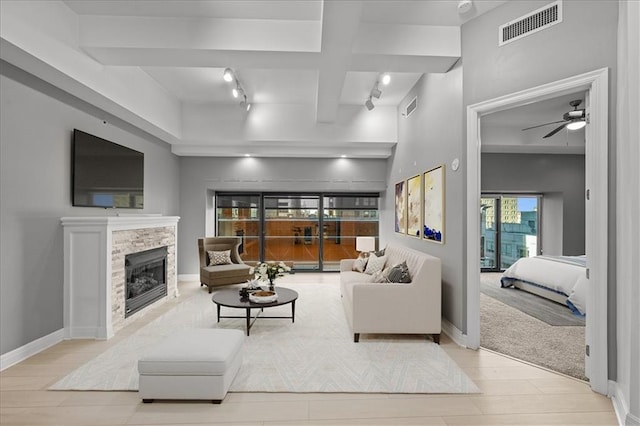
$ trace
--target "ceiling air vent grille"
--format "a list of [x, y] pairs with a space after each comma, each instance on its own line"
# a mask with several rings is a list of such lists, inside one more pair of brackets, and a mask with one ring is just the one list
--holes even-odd
[[521, 17], [511, 21], [499, 27], [499, 45], [501, 46], [562, 22], [562, 2], [559, 0]]
[[408, 104], [405, 108], [405, 112], [404, 112], [403, 116], [408, 117], [417, 109], [417, 97], [414, 97]]

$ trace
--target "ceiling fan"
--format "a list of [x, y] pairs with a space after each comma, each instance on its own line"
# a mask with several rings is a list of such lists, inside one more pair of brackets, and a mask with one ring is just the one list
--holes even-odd
[[563, 116], [563, 120], [556, 121], [522, 129], [523, 131], [536, 128], [558, 123], [564, 123], [544, 136], [542, 138], [548, 138], [554, 135], [565, 127], [571, 130], [576, 130], [586, 126], [585, 113], [585, 109], [578, 109], [578, 106], [583, 102], [580, 100], [574, 100], [569, 103], [575, 110], [566, 112]]

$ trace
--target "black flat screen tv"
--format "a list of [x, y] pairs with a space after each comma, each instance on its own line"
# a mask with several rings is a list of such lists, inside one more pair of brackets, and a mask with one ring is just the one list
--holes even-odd
[[143, 209], [144, 172], [144, 154], [140, 152], [90, 134], [74, 129], [72, 147], [72, 205], [87, 207]]

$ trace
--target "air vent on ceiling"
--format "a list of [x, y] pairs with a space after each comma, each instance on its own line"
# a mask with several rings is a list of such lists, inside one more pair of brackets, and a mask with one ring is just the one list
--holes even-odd
[[499, 29], [499, 45], [501, 46], [552, 26], [562, 22], [562, 1], [558, 0], [552, 3], [525, 15], [500, 26]]
[[407, 105], [403, 114], [402, 114], [405, 118], [411, 115], [417, 108], [417, 97], [414, 97]]

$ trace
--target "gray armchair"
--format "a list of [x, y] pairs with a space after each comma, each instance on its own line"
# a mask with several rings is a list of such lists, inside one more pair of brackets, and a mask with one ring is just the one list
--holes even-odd
[[[211, 237], [198, 239], [198, 243], [200, 266], [200, 278], [201, 286], [207, 285], [210, 294], [213, 287], [218, 286], [242, 283], [246, 282], [254, 277], [253, 268], [243, 262], [238, 252], [238, 248], [242, 240], [238, 237]], [[230, 249], [230, 255], [231, 263], [226, 264], [212, 265], [209, 256], [209, 251], [225, 251]]]

